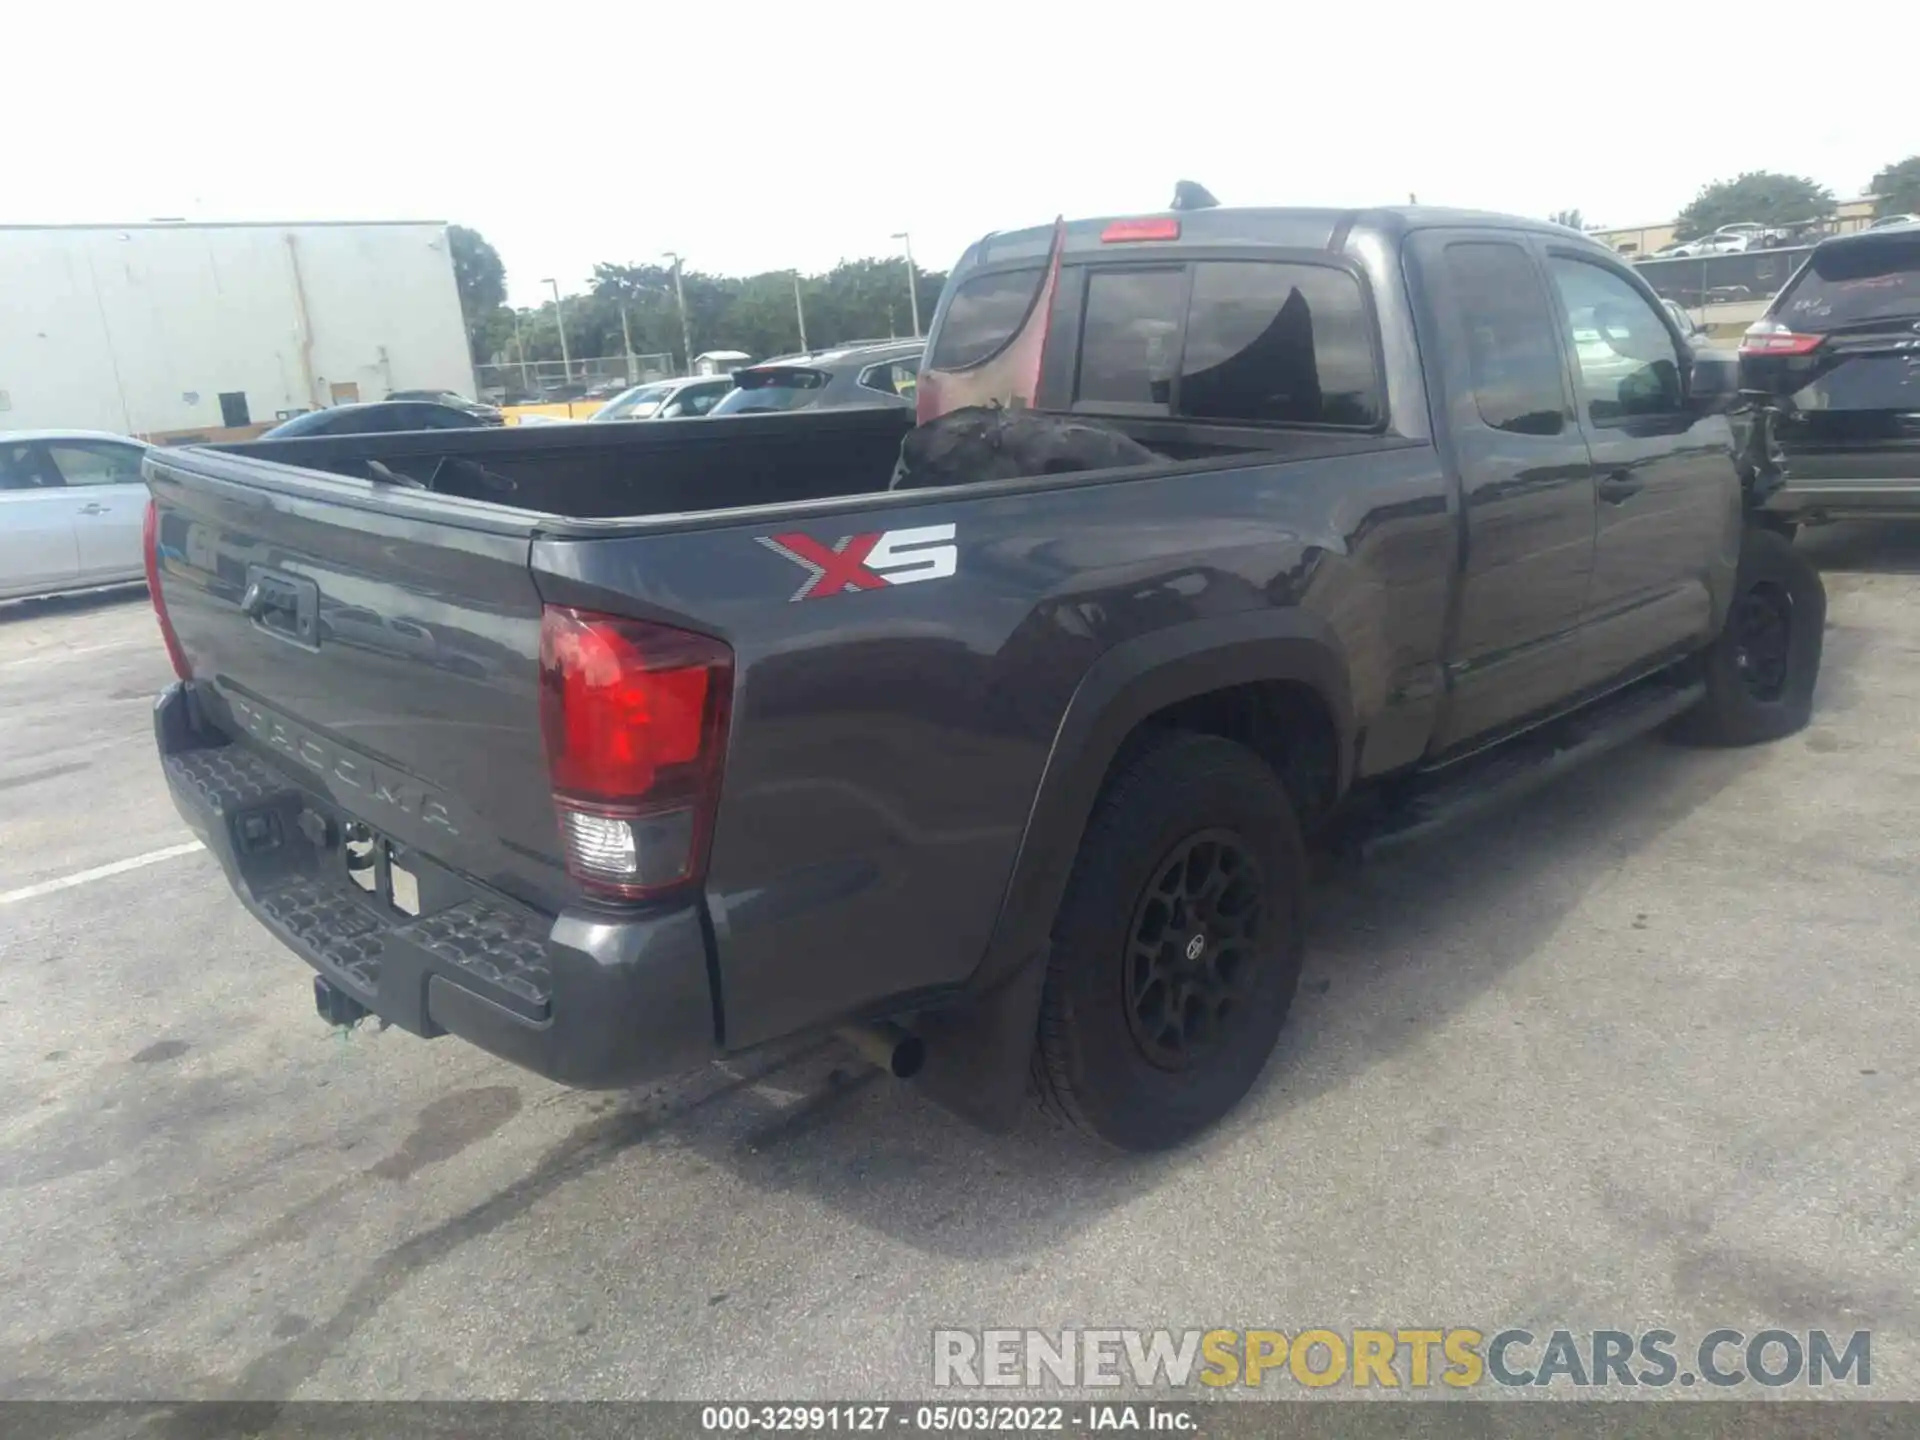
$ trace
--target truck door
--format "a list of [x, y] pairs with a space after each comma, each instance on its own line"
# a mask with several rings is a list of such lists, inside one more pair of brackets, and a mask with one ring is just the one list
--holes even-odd
[[34, 595], [71, 587], [76, 583], [78, 569], [73, 494], [63, 487], [38, 444], [0, 443], [0, 597]]
[[1621, 267], [1587, 251], [1561, 251], [1549, 245], [1547, 262], [1573, 362], [1580, 424], [1596, 469], [1597, 523], [1593, 570], [1582, 619], [1584, 684], [1601, 686], [1705, 643], [1716, 627], [1715, 596], [1729, 593], [1738, 537], [1740, 498], [1730, 421], [1724, 415], [1696, 416], [1687, 405], [1683, 377], [1689, 361], [1663, 309]]
[[1441, 426], [1461, 477], [1464, 502], [1464, 560], [1447, 658], [1448, 696], [1432, 740], [1431, 752], [1442, 755], [1551, 709], [1575, 688], [1580, 671], [1579, 626], [1592, 566], [1595, 531], [1593, 473], [1587, 446], [1576, 422], [1555, 312], [1538, 258], [1521, 236], [1504, 232], [1434, 231], [1417, 233], [1409, 242], [1431, 313], [1426, 362]]

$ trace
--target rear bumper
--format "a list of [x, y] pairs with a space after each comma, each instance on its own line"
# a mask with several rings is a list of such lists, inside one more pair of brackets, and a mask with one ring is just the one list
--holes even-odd
[[1767, 498], [1765, 509], [1807, 520], [1920, 515], [1920, 444], [1861, 445], [1838, 447], [1799, 446], [1790, 442], [1783, 444], [1786, 478], [1782, 487]]
[[715, 1056], [715, 1022], [705, 932], [695, 902], [619, 919], [586, 911], [542, 915], [415, 856], [407, 862], [421, 873], [419, 915], [404, 914], [349, 879], [339, 837], [353, 818], [243, 747], [197, 729], [189, 686], [175, 683], [155, 703], [154, 726], [167, 782], [179, 812], [218, 860], [236, 894], [251, 913], [333, 987], [382, 1019], [423, 1037], [451, 1033], [560, 1083], [585, 1088], [618, 1088], [685, 1071]]
[[1920, 517], [1920, 475], [1904, 480], [1852, 477], [1815, 478], [1790, 475], [1787, 481], [1765, 501], [1765, 510], [1800, 520], [1810, 521], [1886, 517]]

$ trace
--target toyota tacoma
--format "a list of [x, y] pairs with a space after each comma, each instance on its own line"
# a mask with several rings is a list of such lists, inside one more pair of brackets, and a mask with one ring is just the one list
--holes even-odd
[[792, 1036], [837, 1031], [980, 1121], [1004, 1120], [1028, 1091], [1097, 1140], [1132, 1150], [1173, 1145], [1227, 1113], [1266, 1065], [1298, 984], [1313, 848], [1375, 845], [1426, 830], [1526, 781], [1658, 727], [1702, 743], [1745, 744], [1788, 734], [1808, 720], [1825, 615], [1820, 579], [1746, 499], [1736, 367], [1694, 353], [1655, 294], [1615, 255], [1564, 228], [1499, 216], [1411, 207], [1359, 211], [1201, 207], [992, 233], [965, 252], [937, 306], [913, 411], [858, 409], [654, 423], [291, 439], [149, 452], [148, 578], [177, 679], [158, 700], [154, 727], [170, 791], [246, 906], [314, 971], [322, 1014], [459, 1037], [569, 1086], [622, 1087]]

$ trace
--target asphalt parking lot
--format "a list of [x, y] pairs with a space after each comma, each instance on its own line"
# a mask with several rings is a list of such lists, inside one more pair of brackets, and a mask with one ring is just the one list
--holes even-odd
[[1802, 543], [1829, 570], [1830, 628], [1815, 724], [1800, 737], [1754, 752], [1692, 752], [1650, 740], [1468, 829], [1334, 882], [1322, 905], [1302, 998], [1263, 1083], [1230, 1122], [1186, 1151], [1145, 1161], [1090, 1154], [1036, 1122], [1010, 1137], [979, 1134], [825, 1042], [629, 1095], [567, 1092], [450, 1040], [327, 1031], [312, 1013], [307, 970], [246, 916], [172, 811], [151, 751], [147, 703], [169, 672], [143, 595], [0, 607], [0, 1395], [18, 1397], [843, 1397], [929, 1393], [934, 1326], [1456, 1326], [1872, 1329], [1875, 1396], [1920, 1397], [1920, 1038], [1920, 534], [1834, 528]]

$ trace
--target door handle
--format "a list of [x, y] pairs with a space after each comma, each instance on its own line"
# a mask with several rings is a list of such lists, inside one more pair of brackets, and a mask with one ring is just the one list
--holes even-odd
[[79, 513], [86, 515], [97, 515], [110, 513], [110, 508], [95, 502], [90, 502], [82, 507]]
[[1600, 479], [1597, 486], [1598, 495], [1602, 502], [1616, 505], [1624, 502], [1643, 488], [1642, 482], [1634, 478], [1629, 471], [1623, 469], [1611, 472]]

